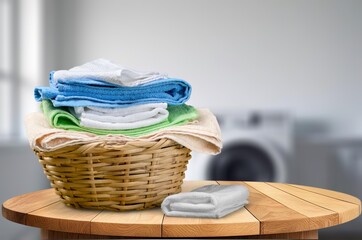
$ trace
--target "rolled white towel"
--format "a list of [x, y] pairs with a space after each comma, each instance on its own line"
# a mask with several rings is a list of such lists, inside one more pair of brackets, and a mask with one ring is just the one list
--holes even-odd
[[230, 185], [208, 185], [195, 189], [190, 192], [183, 192], [166, 197], [162, 203], [161, 208], [164, 213], [168, 216], [179, 217], [190, 217], [213, 218], [221, 218], [241, 208], [248, 203], [247, 198], [248, 200], [249, 193], [248, 189], [244, 186], [236, 184]]
[[86, 127], [96, 128], [103, 129], [131, 129], [143, 127], [159, 123], [167, 118], [169, 114], [166, 103], [153, 103], [149, 104], [145, 104], [139, 105], [123, 108], [108, 108], [86, 107], [79, 107], [69, 108], [71, 113], [80, 120], [80, 125]]

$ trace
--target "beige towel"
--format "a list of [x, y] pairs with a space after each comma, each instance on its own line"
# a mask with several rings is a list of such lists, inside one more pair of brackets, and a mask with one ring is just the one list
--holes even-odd
[[189, 123], [185, 125], [166, 128], [150, 134], [138, 137], [130, 137], [122, 135], [107, 135], [103, 136], [97, 135], [91, 133], [71, 131], [53, 128], [48, 124], [42, 113], [32, 113], [26, 116], [25, 123], [28, 139], [32, 148], [37, 150], [46, 152], [78, 144], [85, 144], [91, 142], [116, 142], [118, 143], [139, 140], [152, 141], [164, 138], [169, 138], [194, 151], [211, 154], [216, 154], [220, 152], [222, 147], [220, 129], [217, 121], [214, 115], [207, 109], [198, 109], [199, 117], [196, 121]]

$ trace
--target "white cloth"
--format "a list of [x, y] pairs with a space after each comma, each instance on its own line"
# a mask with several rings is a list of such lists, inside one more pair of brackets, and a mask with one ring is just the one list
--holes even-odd
[[160, 122], [166, 119], [169, 114], [166, 103], [152, 103], [150, 104], [145, 104], [139, 105], [123, 108], [109, 108], [87, 107], [79, 107], [69, 108], [72, 114], [80, 120], [80, 125], [86, 127], [102, 129], [108, 129], [112, 130], [119, 129], [131, 129], [143, 127], [155, 124]]
[[199, 116], [197, 120], [184, 125], [165, 128], [155, 132], [143, 136], [135, 137], [131, 137], [119, 134], [115, 135], [102, 135], [102, 136], [90, 133], [59, 129], [51, 127], [42, 113], [36, 112], [28, 114], [25, 119], [25, 126], [29, 143], [32, 148], [39, 151], [49, 152], [69, 146], [91, 143], [108, 143], [127, 144], [128, 141], [153, 141], [165, 138], [169, 138], [194, 151], [210, 154], [217, 154], [221, 151], [222, 145], [221, 134], [219, 126], [215, 116], [207, 109], [197, 109]]
[[208, 185], [195, 189], [190, 192], [184, 192], [168, 196], [163, 201], [161, 207], [162, 211], [168, 216], [179, 217], [191, 217], [214, 218], [221, 218], [241, 208], [248, 203], [247, 198], [248, 200], [249, 193], [248, 189], [244, 186], [236, 184], [231, 185]]
[[76, 78], [80, 78], [84, 77], [97, 79], [116, 84], [124, 86], [136, 86], [145, 83], [153, 81], [159, 79], [167, 78], [167, 75], [156, 72], [139, 71], [119, 65], [110, 61], [106, 59], [97, 59], [79, 66], [74, 67], [68, 70], [63, 70], [55, 71], [53, 77], [55, 83], [60, 79]]

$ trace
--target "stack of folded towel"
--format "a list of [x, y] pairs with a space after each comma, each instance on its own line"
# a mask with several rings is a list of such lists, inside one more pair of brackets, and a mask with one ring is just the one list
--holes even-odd
[[104, 59], [99, 59], [67, 71], [59, 71], [51, 72], [49, 80], [49, 87], [35, 87], [35, 99], [42, 102], [41, 107], [44, 114], [53, 127], [70, 130], [91, 132], [97, 134], [123, 134], [129, 136], [139, 136], [170, 126], [183, 124], [197, 118], [197, 112], [194, 107], [184, 104], [189, 99], [191, 92], [191, 87], [186, 81], [167, 77], [156, 72], [141, 72], [125, 68]]
[[169, 138], [193, 150], [207, 153], [216, 154], [220, 152], [221, 146], [220, 130], [214, 115], [206, 109], [198, 109], [185, 103], [191, 96], [191, 85], [182, 79], [170, 78], [164, 73], [138, 71], [124, 67], [104, 59], [99, 59], [68, 70], [54, 71], [50, 73], [49, 87], [36, 87], [34, 91], [35, 99], [40, 102], [43, 114], [33, 113], [26, 118], [26, 124], [29, 140], [33, 148], [43, 151], [51, 151], [55, 149], [101, 138], [112, 141], [153, 140], [164, 138]]

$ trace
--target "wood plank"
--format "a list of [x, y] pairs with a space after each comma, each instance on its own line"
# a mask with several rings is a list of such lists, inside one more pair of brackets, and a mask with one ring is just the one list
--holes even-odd
[[288, 184], [295, 187], [296, 187], [313, 192], [323, 195], [333, 198], [334, 198], [348, 202], [359, 205], [359, 206], [361, 205], [361, 201], [358, 198], [348, 194], [331, 190], [314, 187], [300, 185], [292, 184]]
[[248, 185], [252, 187], [262, 193], [284, 205], [289, 208], [306, 216], [310, 218], [310, 229], [318, 229], [336, 225], [338, 225], [339, 221], [338, 217], [338, 213], [321, 207], [306, 201], [288, 193], [263, 182], [244, 182]]
[[289, 185], [278, 183], [269, 183], [270, 185], [287, 192], [298, 197], [317, 205], [333, 211], [338, 213], [339, 217], [339, 222], [340, 224], [351, 220], [355, 218], [360, 215], [360, 207], [358, 205], [322, 195], [318, 193], [313, 192], [296, 187]]
[[64, 232], [69, 232], [86, 234], [90, 234], [90, 221], [102, 211], [100, 210], [76, 209], [71, 207], [67, 207], [64, 203], [60, 202], [55, 203], [40, 209], [32, 212], [28, 214], [27, 218], [26, 225], [57, 231]]
[[[231, 214], [219, 219], [197, 218], [182, 218], [165, 216], [163, 223], [162, 233], [162, 237], [215, 237], [230, 236], [253, 235], [259, 234], [260, 230], [260, 226], [259, 221], [244, 208]], [[189, 191], [198, 187], [210, 184], [218, 184], [214, 181], [186, 181], [182, 187], [183, 191]]]
[[[116, 236], [141, 237], [161, 237], [161, 231], [162, 223], [164, 216], [160, 208], [155, 209], [145, 210], [139, 211], [119, 212], [115, 212], [105, 211], [100, 214], [92, 220], [91, 225], [91, 230], [92, 234], [104, 234]], [[198, 187], [198, 182], [194, 181], [189, 182], [185, 182], [182, 186], [182, 191], [190, 191]], [[208, 182], [209, 184], [216, 183], [211, 181], [209, 182], [205, 181], [205, 186]]]
[[296, 232], [288, 233], [274, 234], [262, 235], [254, 236], [240, 237], [240, 239], [283, 239], [318, 239], [318, 231], [316, 230], [310, 230], [312, 231]]
[[22, 224], [26, 224], [26, 217], [27, 213], [34, 211], [56, 202], [60, 202], [60, 198], [53, 189], [46, 189], [35, 192], [29, 193], [22, 195], [14, 197], [4, 202], [2, 206], [2, 215], [8, 220]]
[[248, 187], [250, 193], [249, 200], [249, 204], [246, 205], [245, 208], [260, 221], [261, 227], [261, 234], [272, 234], [292, 232], [310, 231], [310, 219], [306, 216], [291, 209], [262, 193], [258, 191], [252, 187], [242, 182], [229, 182], [219, 181], [220, 184], [227, 184], [231, 183], [244, 185], [244, 186]]
[[109, 211], [104, 211], [94, 218], [91, 223], [91, 234], [104, 235], [122, 236], [133, 237], [161, 237], [161, 228], [162, 222], [164, 215], [159, 207], [154, 209], [138, 211], [117, 212]]
[[[47, 229], [43, 231], [48, 237], [97, 238], [104, 236], [112, 238], [118, 235], [128, 237], [215, 237], [238, 236], [258, 237], [257, 235], [263, 234], [259, 237], [298, 238], [317, 237], [317, 231], [309, 230], [333, 225], [351, 220], [360, 215], [361, 203], [357, 198], [346, 194], [323, 189], [289, 184], [271, 183], [238, 182], [248, 187], [250, 191], [249, 204], [244, 208], [220, 219], [190, 218], [165, 217], [159, 208], [141, 211], [117, 212], [71, 208], [64, 205], [55, 193], [53, 189], [49, 189], [22, 195], [11, 199], [3, 203], [2, 209], [4, 217], [12, 221], [31, 226]], [[182, 187], [182, 191], [190, 191], [195, 188], [209, 184], [233, 184], [237, 182], [194, 181], [186, 181]], [[337, 223], [335, 213], [339, 214]], [[326, 219], [322, 220], [324, 214]]]
[[[50, 239], [130, 239], [129, 237], [107, 236], [99, 235], [79, 234], [75, 233], [59, 232], [50, 230], [46, 230], [42, 229], [41, 234], [41, 239], [47, 240]], [[317, 230], [313, 230], [311, 231], [302, 232], [286, 233], [279, 234], [263, 235], [241, 236], [236, 237], [239, 239], [318, 239], [318, 232]]]
[[74, 233], [62, 232], [50, 230], [41, 229], [41, 238], [42, 240], [61, 239], [120, 239], [123, 237], [106, 236], [96, 235], [84, 234]]

